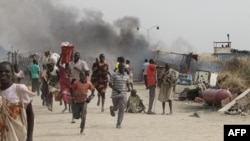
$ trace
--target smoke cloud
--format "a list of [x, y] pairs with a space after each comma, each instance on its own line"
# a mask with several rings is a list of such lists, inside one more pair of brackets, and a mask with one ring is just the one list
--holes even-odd
[[136, 29], [140, 24], [139, 20], [135, 17], [123, 17], [113, 22], [115, 23], [109, 23], [103, 20], [103, 13], [99, 11], [95, 11], [87, 9], [80, 11], [71, 7], [64, 6], [59, 0], [45, 0], [39, 1], [21, 0], [0, 0], [0, 16], [1, 20], [0, 25], [0, 46], [7, 50], [13, 49], [18, 50], [20, 53], [25, 54], [38, 53], [43, 54], [43, 52], [50, 49], [58, 53], [61, 53], [61, 42], [68, 41], [72, 43], [75, 47], [75, 50], [81, 52], [81, 58], [87, 60], [90, 66], [94, 63], [94, 58], [98, 57], [100, 53], [104, 53], [111, 66], [114, 64], [118, 56], [124, 56], [126, 60], [128, 58], [136, 71], [134, 76], [139, 75], [139, 71], [145, 58], [151, 58], [153, 57], [149, 49], [149, 45], [144, 36], [140, 35]]

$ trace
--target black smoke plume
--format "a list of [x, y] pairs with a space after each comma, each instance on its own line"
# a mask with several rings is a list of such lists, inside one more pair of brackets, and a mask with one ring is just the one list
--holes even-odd
[[111, 23], [104, 21], [102, 12], [86, 9], [80, 11], [72, 7], [68, 7], [64, 5], [58, 0], [39, 0], [34, 1], [28, 0], [0, 0], [0, 16], [1, 20], [0, 25], [0, 45], [9, 51], [12, 46], [16, 50], [18, 49], [20, 53], [26, 54], [37, 53], [43, 54], [43, 52], [50, 49], [58, 53], [61, 53], [61, 42], [68, 41], [72, 43], [75, 47], [75, 50], [80, 52], [82, 59], [86, 59], [91, 67], [94, 58], [98, 57], [100, 53], [104, 53], [111, 66], [111, 72], [118, 56], [123, 56], [131, 61], [131, 63], [134, 67], [135, 72], [135, 76], [140, 74], [140, 70], [144, 59], [153, 57], [149, 49], [149, 45], [144, 36], [140, 35], [136, 29], [140, 24], [139, 19], [135, 17], [122, 17]]

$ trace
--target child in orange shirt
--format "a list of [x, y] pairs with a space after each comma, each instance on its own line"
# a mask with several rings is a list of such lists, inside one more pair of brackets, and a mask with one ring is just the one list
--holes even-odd
[[[80, 129], [80, 134], [83, 134], [83, 131], [85, 127], [86, 116], [87, 112], [87, 103], [88, 103], [93, 99], [95, 95], [94, 94], [94, 86], [91, 82], [86, 79], [86, 75], [85, 72], [80, 72], [79, 76], [80, 78], [80, 80], [75, 81], [72, 86], [73, 94], [72, 111], [73, 117], [74, 119], [78, 119], [81, 118], [81, 122], [80, 126], [81, 130]], [[91, 90], [91, 95], [88, 96], [88, 90]]]

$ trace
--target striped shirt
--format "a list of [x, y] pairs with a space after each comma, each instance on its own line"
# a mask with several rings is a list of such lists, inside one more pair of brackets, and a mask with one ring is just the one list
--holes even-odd
[[121, 74], [118, 72], [116, 73], [115, 73], [111, 76], [110, 81], [110, 83], [112, 83], [114, 88], [120, 90], [121, 92], [122, 93], [118, 93], [116, 90], [112, 90], [112, 94], [111, 97], [113, 97], [113, 98], [119, 95], [119, 97], [122, 96], [126, 96], [127, 92], [126, 87], [127, 89], [127, 84], [129, 81], [129, 76], [125, 73], [126, 74]]

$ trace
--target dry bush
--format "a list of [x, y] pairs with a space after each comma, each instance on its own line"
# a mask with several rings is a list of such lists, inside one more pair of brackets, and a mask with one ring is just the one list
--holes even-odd
[[217, 85], [219, 88], [228, 89], [229, 89], [230, 92], [234, 94], [239, 94], [246, 90], [250, 85], [250, 60], [247, 58], [238, 58], [232, 57], [234, 58], [231, 58], [226, 61], [224, 66], [222, 70], [219, 74], [217, 78]]
[[217, 78], [217, 85], [218, 87], [223, 89], [227, 89], [233, 94], [238, 94], [243, 92], [247, 87], [244, 80], [240, 79], [238, 79], [240, 78], [236, 76], [238, 75], [232, 75], [231, 73], [224, 71], [226, 72], [220, 72]]
[[201, 54], [198, 56], [198, 60], [201, 61], [205, 61], [214, 62], [219, 61], [221, 60], [217, 57], [211, 54]]

